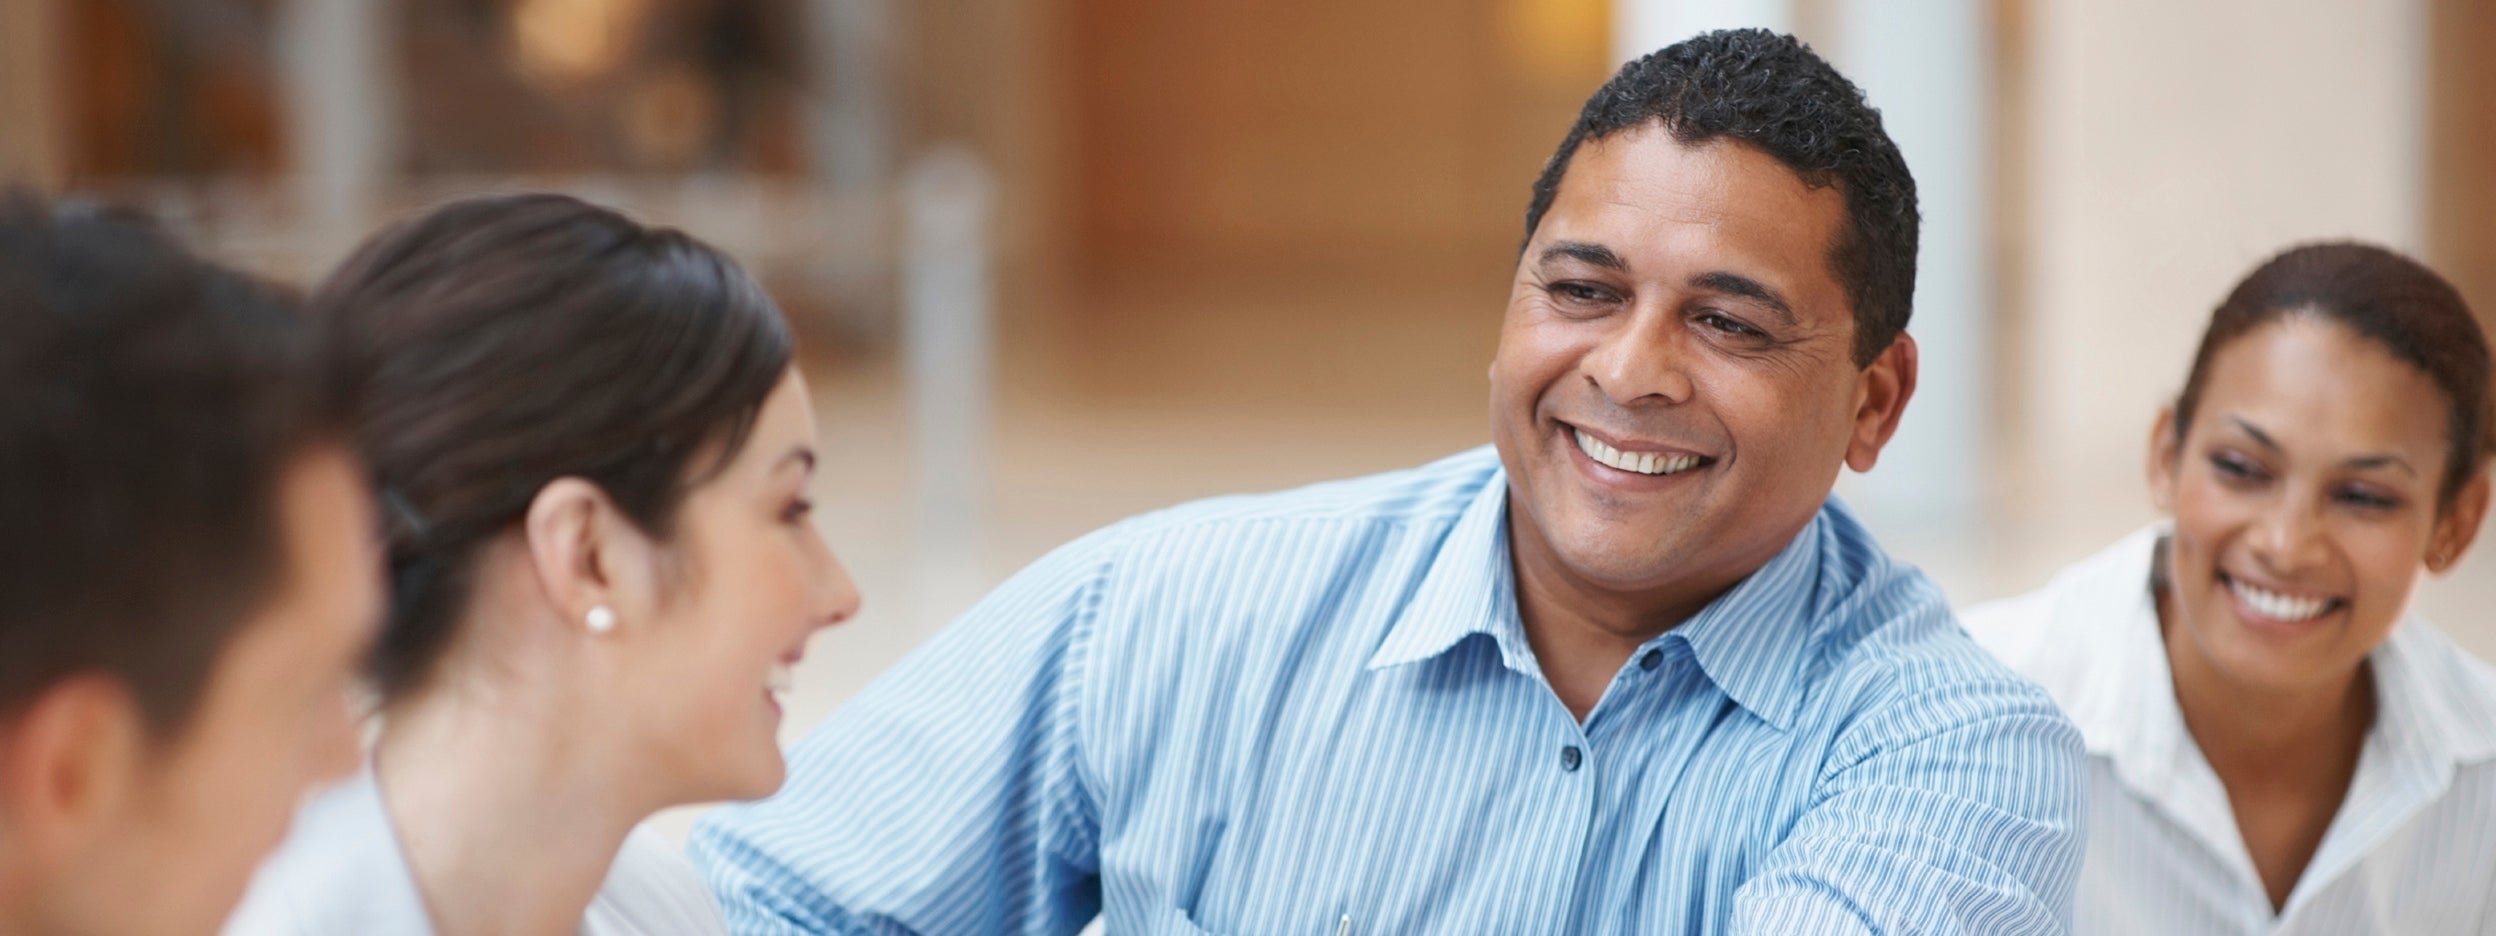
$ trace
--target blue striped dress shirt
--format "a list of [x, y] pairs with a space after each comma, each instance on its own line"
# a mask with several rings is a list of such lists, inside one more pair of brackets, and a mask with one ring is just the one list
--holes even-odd
[[832, 715], [792, 752], [790, 783], [772, 800], [721, 809], [697, 828], [692, 845], [737, 933], [1073, 934], [1098, 914], [1112, 934], [1653, 933], [2051, 933], [2065, 930], [2082, 846], [2085, 765], [2080, 736], [2047, 696], [1975, 647], [1922, 574], [1891, 561], [1834, 499], [1775, 559], [1688, 621], [1637, 650], [1581, 725], [1543, 680], [1518, 616], [1506, 530], [1507, 478], [1486, 447], [1413, 470], [1277, 494], [1212, 500], [1135, 518], [1066, 545], [1026, 569]]

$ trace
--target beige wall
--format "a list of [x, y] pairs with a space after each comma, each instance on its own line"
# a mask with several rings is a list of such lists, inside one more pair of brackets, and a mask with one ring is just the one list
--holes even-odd
[[[2006, 314], [2020, 317], [2006, 375], [2015, 407], [1999, 440], [2008, 477], [1998, 515], [2008, 550], [1993, 579], [2007, 591], [2153, 517], [2141, 480], [2147, 432], [2156, 409], [2177, 390], [2208, 311], [2250, 266], [2288, 243], [2355, 236], [2418, 252], [2426, 235], [2426, 9], [2418, 0], [2354, 3], [2319, 0], [2033, 2], [2024, 12], [2024, 116], [2016, 176], [2029, 181], [2009, 240], [2023, 244], [2022, 275]], [[2467, 566], [2423, 594], [2422, 609], [2485, 656], [2496, 656], [2496, 564], [2482, 548]]]
[[63, 123], [58, 105], [58, 88], [54, 79], [60, 22], [55, 0], [0, 0], [0, 184], [21, 183], [52, 189], [61, 183], [65, 170], [62, 148]]
[[2430, 17], [2429, 182], [2433, 194], [2426, 207], [2428, 258], [2454, 280], [2488, 328], [2496, 331], [2496, 223], [2496, 143], [2496, 27], [2496, 5], [2482, 0], [2432, 0]]

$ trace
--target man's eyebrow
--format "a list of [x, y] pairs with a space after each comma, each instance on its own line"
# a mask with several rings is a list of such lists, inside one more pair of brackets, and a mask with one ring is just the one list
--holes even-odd
[[1730, 272], [1716, 271], [1698, 275], [1689, 282], [1692, 287], [1731, 295], [1752, 301], [1765, 307], [1791, 328], [1797, 321], [1791, 305], [1773, 289], [1751, 278]]
[[1539, 263], [1546, 264], [1562, 259], [1569, 259], [1616, 271], [1627, 272], [1627, 264], [1618, 255], [1608, 248], [1598, 244], [1572, 241], [1560, 241], [1549, 245], [1539, 256]]

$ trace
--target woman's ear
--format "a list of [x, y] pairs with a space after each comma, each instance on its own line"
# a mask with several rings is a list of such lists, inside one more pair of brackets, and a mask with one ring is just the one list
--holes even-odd
[[581, 478], [564, 477], [547, 484], [532, 500], [524, 520], [526, 543], [538, 582], [559, 618], [593, 633], [607, 633], [621, 623], [645, 618], [652, 603], [651, 583], [657, 548], [599, 486]]
[[2148, 449], [2147, 479], [2154, 503], [2161, 511], [2173, 514], [2180, 452], [2180, 441], [2177, 435], [2176, 414], [2172, 404], [2161, 408], [2151, 430]]
[[2491, 479], [2487, 470], [2481, 469], [2463, 487], [2450, 506], [2439, 516], [2426, 559], [2430, 571], [2440, 575], [2457, 564], [2473, 543], [2483, 524], [2491, 500]]

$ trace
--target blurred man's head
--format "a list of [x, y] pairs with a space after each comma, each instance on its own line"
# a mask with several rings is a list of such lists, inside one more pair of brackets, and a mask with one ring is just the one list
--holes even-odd
[[85, 210], [49, 208], [25, 195], [0, 195], [0, 933], [213, 933], [284, 826], [307, 782], [354, 763], [343, 688], [379, 609], [377, 541], [361, 473], [345, 450], [328, 391], [291, 298], [196, 258], [146, 224]]
[[1842, 463], [1868, 470], [1894, 429], [1915, 384], [1914, 343], [1903, 334], [1911, 303], [1918, 225], [1913, 178], [1860, 90], [1793, 38], [1746, 30], [1703, 34], [1630, 63], [1592, 97], [1535, 185], [1492, 379], [1493, 434], [1511, 478], [1513, 531], [1525, 573], [1649, 617], [1684, 616], [1773, 557], [1820, 508]]

